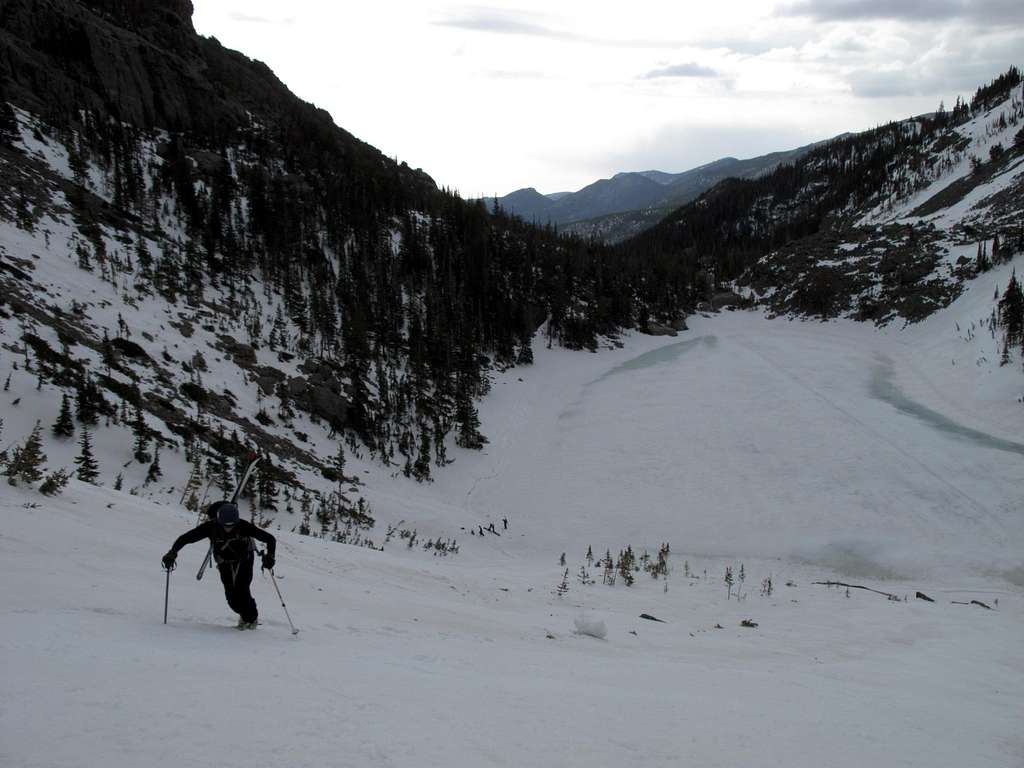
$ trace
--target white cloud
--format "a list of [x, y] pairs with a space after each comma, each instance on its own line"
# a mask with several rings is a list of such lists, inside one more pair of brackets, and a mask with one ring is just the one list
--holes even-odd
[[719, 77], [719, 73], [712, 68], [703, 66], [694, 62], [673, 65], [652, 70], [641, 76], [641, 79], [674, 78], [714, 78]]
[[1023, 3], [1000, 0], [910, 0], [906, 2], [811, 0], [781, 3], [746, 0], [702, 6], [658, 0], [635, 0], [626, 6], [567, 0], [494, 0], [484, 5], [386, 0], [355, 5], [289, 0], [290, 24], [281, 19], [281, 5], [273, 0], [196, 0], [196, 29], [267, 63], [296, 94], [327, 109], [344, 129], [467, 195], [494, 194], [532, 185], [543, 191], [574, 189], [618, 171], [654, 168], [676, 172], [726, 155], [751, 156], [926, 111], [968, 92], [1017, 62], [1024, 47]]

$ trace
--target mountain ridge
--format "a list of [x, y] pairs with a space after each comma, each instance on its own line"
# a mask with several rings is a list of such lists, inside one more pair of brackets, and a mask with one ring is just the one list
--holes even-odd
[[[723, 157], [679, 173], [651, 170], [636, 172], [617, 172], [612, 177], [595, 181], [574, 192], [545, 195], [530, 186], [500, 197], [483, 198], [484, 204], [491, 208], [497, 204], [501, 209], [535, 223], [557, 225], [567, 232], [612, 243], [620, 241], [654, 224], [673, 209], [688, 202], [724, 179], [731, 177], [749, 178], [769, 171], [779, 164], [792, 161], [824, 142], [816, 142], [796, 149], [779, 151], [742, 160], [732, 157]], [[613, 230], [602, 227], [601, 222], [613, 218], [617, 223]]]

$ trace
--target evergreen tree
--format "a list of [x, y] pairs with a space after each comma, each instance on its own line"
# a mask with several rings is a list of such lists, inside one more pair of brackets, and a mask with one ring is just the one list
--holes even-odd
[[218, 452], [214, 454], [212, 459], [213, 465], [213, 472], [216, 479], [216, 483], [225, 498], [227, 498], [232, 488], [234, 480], [231, 474], [231, 470], [229, 462], [226, 456]]
[[260, 509], [277, 511], [277, 504], [278, 492], [277, 485], [273, 477], [274, 468], [268, 454], [258, 463], [256, 471], [257, 476], [256, 481]]
[[74, 462], [78, 467], [75, 473], [76, 477], [80, 480], [94, 485], [99, 476], [99, 469], [98, 464], [93, 454], [91, 436], [87, 427], [83, 427], [79, 443], [80, 451]]
[[473, 392], [469, 385], [468, 378], [460, 375], [456, 387], [455, 417], [457, 424], [456, 444], [464, 448], [475, 450], [481, 450], [488, 440], [480, 431], [480, 423], [478, 413], [473, 401]]
[[342, 490], [345, 479], [344, 472], [346, 463], [346, 459], [343, 442], [339, 441], [338, 448], [333, 460], [332, 468], [337, 476], [338, 490], [339, 494]]
[[430, 434], [425, 425], [421, 423], [421, 427], [418, 454], [412, 468], [413, 475], [417, 481], [422, 482], [430, 479], [430, 470], [432, 453], [430, 439]]
[[568, 581], [569, 575], [569, 570], [565, 569], [562, 579], [556, 588], [556, 593], [559, 598], [563, 597], [569, 590], [569, 585]]
[[78, 266], [85, 271], [92, 271], [93, 267], [89, 246], [81, 241], [78, 241], [76, 245], [76, 250], [78, 262]]
[[30, 484], [36, 482], [42, 478], [43, 466], [48, 459], [42, 449], [41, 424], [38, 420], [25, 444], [14, 449], [5, 471], [10, 485], [17, 485], [18, 480]]
[[58, 418], [52, 427], [52, 434], [58, 438], [68, 438], [74, 435], [75, 428], [71, 410], [70, 399], [66, 392], [62, 397], [62, 402], [60, 412]]
[[976, 263], [976, 270], [979, 274], [991, 270], [992, 264], [989, 258], [986, 245], [979, 241], [977, 249]]
[[157, 481], [162, 477], [162, 472], [159, 461], [159, 444], [154, 440], [153, 458], [147, 472], [146, 483], [147, 485]]
[[1024, 345], [1024, 291], [1014, 272], [1011, 276], [1007, 287], [998, 303], [997, 310], [998, 323], [1003, 328], [1005, 347], [1014, 348]]
[[635, 556], [630, 546], [627, 546], [626, 550], [620, 553], [617, 569], [626, 586], [632, 586], [634, 582]]
[[67, 470], [61, 468], [47, 475], [39, 489], [42, 494], [49, 496], [54, 496], [59, 494], [66, 486], [70, 476]]
[[5, 145], [9, 146], [20, 138], [17, 119], [13, 109], [9, 103], [4, 99], [4, 94], [0, 92], [0, 145]]
[[98, 422], [98, 411], [96, 405], [96, 398], [95, 387], [87, 373], [83, 374], [76, 383], [76, 415], [80, 423], [94, 427]]
[[143, 464], [149, 462], [152, 458], [147, 449], [149, 442], [149, 432], [140, 406], [137, 403], [134, 408], [134, 415], [131, 424], [133, 433], [135, 437], [134, 450], [134, 457], [138, 463]]

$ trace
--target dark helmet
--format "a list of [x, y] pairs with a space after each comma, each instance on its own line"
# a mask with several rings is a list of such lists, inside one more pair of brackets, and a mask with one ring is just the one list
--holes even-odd
[[239, 511], [237, 506], [233, 503], [229, 501], [218, 501], [211, 505], [208, 510], [208, 515], [223, 526], [228, 527], [235, 525], [239, 520]]

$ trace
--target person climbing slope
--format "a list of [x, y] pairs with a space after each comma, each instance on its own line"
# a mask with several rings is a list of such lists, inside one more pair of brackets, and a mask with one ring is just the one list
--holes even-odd
[[228, 604], [239, 616], [238, 629], [256, 629], [259, 610], [249, 590], [253, 575], [255, 546], [252, 539], [265, 543], [267, 548], [261, 559], [261, 567], [265, 570], [272, 570], [275, 563], [276, 540], [274, 536], [248, 521], [240, 519], [237, 506], [229, 501], [219, 501], [211, 504], [206, 514], [212, 518], [180, 536], [161, 560], [167, 570], [174, 568], [178, 551], [187, 545], [206, 539], [210, 540], [214, 559], [218, 568]]

